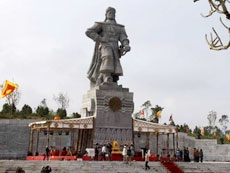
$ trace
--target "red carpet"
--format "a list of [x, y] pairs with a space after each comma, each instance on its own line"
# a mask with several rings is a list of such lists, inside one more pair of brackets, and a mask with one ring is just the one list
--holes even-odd
[[161, 164], [165, 167], [172, 173], [183, 173], [183, 171], [175, 164], [173, 163], [175, 162], [169, 162], [165, 161], [167, 162], [161, 162]]
[[[74, 156], [50, 156], [48, 160], [76, 160], [78, 159]], [[27, 156], [26, 160], [43, 160], [44, 158], [44, 156]], [[44, 159], [47, 160], [47, 158]]]
[[[76, 157], [74, 156], [49, 156], [49, 159], [48, 160], [74, 160], [81, 159], [85, 161], [86, 161], [95, 160], [89, 156]], [[112, 154], [112, 161], [123, 161], [123, 156], [120, 154]], [[44, 155], [39, 155], [41, 156], [27, 156], [26, 160], [42, 160], [44, 159]], [[131, 159], [134, 161], [144, 161], [144, 158], [141, 157], [141, 154], [140, 156], [138, 155], [139, 156], [135, 156]], [[153, 156], [150, 156], [150, 161], [159, 161], [159, 159]], [[100, 156], [99, 155], [98, 160], [103, 160], [102, 156]], [[108, 156], [107, 158], [106, 156], [106, 160], [109, 160]], [[47, 158], [45, 159], [47, 160]]]

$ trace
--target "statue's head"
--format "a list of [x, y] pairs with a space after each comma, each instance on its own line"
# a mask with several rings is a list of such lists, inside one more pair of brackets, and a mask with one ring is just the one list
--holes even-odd
[[108, 7], [106, 10], [106, 19], [114, 20], [115, 18], [116, 9], [112, 7]]

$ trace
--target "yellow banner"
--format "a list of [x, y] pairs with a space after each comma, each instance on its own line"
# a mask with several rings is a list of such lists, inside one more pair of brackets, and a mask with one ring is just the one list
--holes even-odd
[[10, 94], [17, 88], [18, 88], [18, 85], [11, 82], [7, 80], [6, 80], [5, 84], [2, 90], [0, 97], [1, 98], [5, 97]]

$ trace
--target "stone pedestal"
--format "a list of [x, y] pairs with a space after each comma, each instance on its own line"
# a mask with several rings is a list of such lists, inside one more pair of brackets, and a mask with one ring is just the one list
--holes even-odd
[[133, 93], [129, 92], [129, 88], [124, 88], [115, 84], [106, 84], [108, 85], [103, 85], [95, 87], [89, 90], [83, 97], [83, 107], [81, 111], [82, 117], [95, 116], [94, 137], [94, 144], [97, 143], [101, 144], [114, 141], [118, 141], [120, 144], [129, 143], [133, 143], [132, 132], [132, 119], [131, 114], [132, 116], [134, 106], [133, 99]]

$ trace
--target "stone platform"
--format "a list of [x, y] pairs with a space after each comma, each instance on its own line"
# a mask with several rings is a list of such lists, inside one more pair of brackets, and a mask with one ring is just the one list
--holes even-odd
[[[151, 170], [145, 171], [144, 168], [144, 162], [133, 162], [130, 164], [124, 164], [123, 162], [111, 161], [57, 161], [32, 161], [12, 160], [0, 160], [0, 173], [5, 173], [6, 170], [10, 168], [12, 170], [17, 168], [18, 166], [23, 168], [24, 169], [26, 173], [40, 173], [43, 166], [45, 166], [49, 165], [52, 169], [52, 173], [71, 173], [75, 172], [80, 173], [130, 173], [141, 173], [145, 172], [160, 173], [168, 173], [168, 171], [162, 166], [160, 162], [150, 162], [149, 164], [151, 168]], [[14, 171], [7, 171], [10, 173], [16, 172]]]
[[[49, 165], [52, 169], [52, 173], [71, 173], [75, 172], [82, 173], [138, 173], [148, 172], [155, 173], [168, 173], [165, 167], [164, 168], [160, 162], [149, 162], [150, 170], [146, 171], [144, 169], [144, 162], [133, 162], [127, 165], [122, 162], [112, 161], [113, 162], [107, 161], [35, 161], [13, 160], [0, 160], [0, 173], [4, 173], [8, 169], [15, 170], [18, 166], [23, 168], [26, 173], [40, 173], [41, 167]], [[177, 165], [186, 173], [229, 173], [230, 167], [230, 163], [226, 162], [212, 162], [196, 163], [192, 162], [188, 163], [184, 162], [176, 162]], [[7, 171], [10, 173], [15, 173], [15, 171]]]
[[193, 162], [189, 163], [183, 162], [176, 162], [177, 166], [181, 168], [185, 173], [195, 173], [193, 172], [200, 173], [229, 173], [230, 171], [230, 163], [228, 162], [207, 162], [201, 163]]

